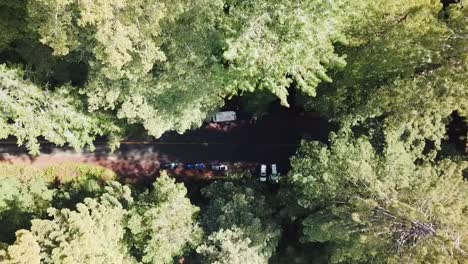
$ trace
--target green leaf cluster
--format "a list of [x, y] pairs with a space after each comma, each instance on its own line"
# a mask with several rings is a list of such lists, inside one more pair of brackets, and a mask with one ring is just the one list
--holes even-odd
[[[238, 240], [240, 248], [246, 247], [253, 248], [241, 254], [252, 254], [250, 250], [254, 250], [258, 256], [256, 259], [262, 259], [261, 263], [266, 263], [267, 261], [275, 251], [279, 241], [280, 235], [280, 228], [278, 220], [274, 215], [275, 211], [271, 201], [268, 201], [266, 196], [261, 194], [255, 187], [243, 186], [234, 182], [223, 182], [214, 182], [203, 190], [205, 197], [211, 200], [202, 215], [202, 222], [206, 232], [209, 234], [208, 239], [209, 242], [196, 250], [200, 252], [208, 259], [219, 259], [218, 254], [234, 255], [242, 249], [228, 246]], [[213, 251], [212, 247], [216, 247], [219, 242], [221, 251]], [[226, 241], [220, 236], [227, 235]], [[212, 257], [209, 252], [214, 254]]]
[[196, 222], [199, 210], [196, 206], [192, 205], [186, 196], [187, 191], [183, 185], [174, 183], [175, 180], [163, 173], [153, 185], [154, 189], [140, 194], [132, 208], [129, 212], [129, 216], [127, 221], [128, 237], [128, 243], [131, 247], [132, 254], [138, 256], [142, 263], [173, 263], [174, 257], [183, 255], [184, 251], [198, 244], [203, 232]]
[[[21, 182], [15, 177], [0, 177], [0, 222], [2, 226], [0, 237], [2, 244], [0, 250], [0, 263], [7, 263], [173, 263], [175, 257], [181, 256], [197, 246], [201, 241], [203, 232], [197, 221], [199, 209], [186, 197], [187, 191], [184, 186], [165, 174], [161, 175], [153, 185], [154, 189], [139, 194], [129, 186], [113, 181], [106, 169], [89, 166], [67, 164], [33, 172], [27, 181]], [[16, 230], [16, 242], [13, 238]]]
[[423, 162], [415, 161], [414, 156], [406, 150], [404, 142], [393, 142], [387, 145], [382, 152], [376, 151], [367, 137], [354, 138], [352, 134], [343, 131], [332, 140], [331, 147], [315, 142], [305, 142], [292, 160], [293, 169], [290, 173], [290, 180], [299, 205], [303, 208], [306, 217], [303, 221], [305, 241], [325, 243], [331, 254], [330, 262], [337, 263], [345, 262], [364, 263], [461, 263], [466, 260], [468, 225], [467, 204], [468, 183], [464, 178], [468, 165], [465, 161], [455, 162], [448, 160], [442, 160], [435, 162]]

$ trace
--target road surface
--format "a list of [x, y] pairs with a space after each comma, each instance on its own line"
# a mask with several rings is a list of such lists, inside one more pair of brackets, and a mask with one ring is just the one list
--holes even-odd
[[[68, 147], [58, 147], [45, 142], [41, 146], [41, 155], [34, 157], [29, 155], [24, 147], [18, 147], [13, 139], [0, 141], [0, 161], [18, 164], [27, 164], [40, 167], [46, 167], [56, 163], [69, 162], [82, 162], [96, 164], [112, 169], [130, 181], [151, 177], [158, 172], [160, 163], [172, 161], [213, 163], [217, 162], [230, 164], [232, 169], [238, 165], [238, 169], [250, 168], [256, 163], [277, 163], [284, 174], [289, 166], [289, 159], [295, 152], [302, 138], [326, 142], [329, 132], [333, 129], [332, 125], [322, 118], [314, 116], [301, 116], [289, 111], [282, 111], [272, 115], [268, 116], [254, 124], [247, 122], [228, 123], [216, 128], [208, 124], [204, 127], [181, 135], [174, 133], [168, 133], [158, 140], [141, 141], [129, 140], [123, 141], [120, 148], [115, 152], [111, 152], [106, 144], [97, 142], [95, 151], [91, 152], [87, 150], [75, 151]], [[206, 172], [202, 173], [194, 171], [178, 170], [176, 174], [198, 180], [212, 178], [214, 173]]]

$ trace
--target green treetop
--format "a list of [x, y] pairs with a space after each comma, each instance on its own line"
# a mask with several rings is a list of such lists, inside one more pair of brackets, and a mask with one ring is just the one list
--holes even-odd
[[413, 155], [406, 150], [403, 142], [393, 142], [380, 151], [376, 151], [366, 137], [352, 139], [350, 132], [343, 132], [335, 137], [330, 148], [321, 143], [313, 142], [309, 143], [305, 142], [292, 160], [291, 183], [299, 205], [304, 208], [307, 216], [303, 222], [304, 228], [304, 240], [312, 242], [325, 242], [331, 253], [331, 262], [378, 263], [461, 263], [468, 259], [468, 242], [466, 238], [468, 234], [467, 196], [468, 192], [468, 185], [462, 174], [468, 167], [468, 163], [464, 162], [455, 163], [449, 160], [443, 160], [436, 163], [415, 163]]
[[[166, 1], [150, 2], [142, 0], [128, 2], [119, 0], [98, 1], [33, 0], [11, 8], [19, 9], [16, 18], [21, 34], [12, 34], [6, 38], [3, 50], [14, 57], [20, 57], [20, 61], [12, 61], [7, 55], [3, 61], [18, 63], [30, 71], [29, 76], [35, 76], [35, 81], [47, 83], [52, 78], [61, 82], [74, 81], [74, 86], [67, 85], [60, 88], [62, 100], [55, 101], [68, 103], [71, 112], [78, 112], [94, 118], [99, 115], [99, 120], [108, 126], [97, 131], [81, 127], [70, 129], [70, 133], [81, 132], [82, 137], [73, 138], [73, 146], [83, 146], [99, 133], [115, 134], [115, 119], [123, 120], [119, 125], [122, 129], [128, 124], [142, 124], [151, 136], [159, 137], [168, 130], [175, 130], [181, 133], [201, 124], [213, 112], [222, 106], [226, 98], [247, 92], [259, 90], [266, 91], [278, 97], [283, 105], [287, 105], [288, 88], [293, 84], [307, 96], [315, 96], [315, 89], [321, 82], [332, 82], [329, 71], [345, 66], [344, 56], [334, 50], [336, 45], [355, 45], [359, 41], [352, 38], [358, 31], [348, 25], [355, 23], [367, 27], [381, 15], [372, 13], [372, 19], [366, 19], [368, 10], [386, 9], [388, 3], [380, 1], [375, 6], [364, 1], [223, 1], [215, 0], [193, 1]], [[401, 12], [419, 5], [429, 5], [421, 0], [413, 4], [406, 4], [399, 8], [393, 7], [385, 20], [378, 21], [380, 26], [397, 17]], [[78, 65], [84, 68], [81, 78], [71, 78], [72, 69]], [[28, 139], [34, 145], [34, 137], [41, 135], [53, 138], [44, 131], [38, 131]], [[86, 126], [90, 121], [69, 120], [70, 123]], [[14, 122], [18, 117], [6, 111], [5, 116]], [[2, 134], [13, 135], [19, 134], [1, 128]], [[31, 56], [33, 50], [44, 51], [36, 56]], [[47, 121], [52, 117], [38, 114]], [[49, 87], [41, 87], [42, 92]]]
[[466, 2], [450, 5], [448, 9], [442, 10], [442, 5], [434, 1], [372, 1], [367, 20], [378, 20], [374, 23], [351, 24], [351, 45], [340, 47], [339, 51], [347, 54], [347, 66], [330, 74], [335, 82], [320, 87], [318, 96], [314, 98], [301, 97], [307, 107], [326, 113], [330, 118], [339, 121], [343, 127], [363, 128], [375, 136], [381, 137], [381, 141], [391, 142], [403, 139], [406, 143], [406, 148], [419, 158], [423, 158], [424, 150], [429, 148], [428, 142], [434, 143], [433, 151], [439, 149], [446, 132], [445, 127], [450, 120], [450, 115], [456, 110], [459, 115], [467, 117], [468, 111], [468, 75], [466, 46], [468, 42], [465, 37], [467, 33], [466, 20]]
[[29, 231], [23, 230], [19, 230], [16, 234], [17, 239], [16, 242], [5, 250], [4, 251], [0, 250], [0, 262], [4, 264], [39, 264], [41, 260], [40, 251], [40, 247], [34, 236]]
[[203, 190], [204, 195], [211, 200], [208, 206], [204, 212], [202, 222], [207, 233], [221, 232], [221, 234], [213, 235], [213, 239], [226, 232], [233, 232], [238, 236], [241, 234], [245, 235], [244, 242], [248, 240], [251, 247], [255, 248], [265, 261], [269, 259], [276, 249], [280, 235], [280, 229], [278, 221], [273, 215], [274, 211], [272, 207], [268, 202], [265, 196], [258, 191], [251, 187], [243, 187], [232, 182], [214, 182]]
[[222, 229], [211, 234], [207, 239], [205, 243], [197, 248], [197, 252], [201, 255], [205, 262], [203, 263], [220, 264], [242, 264], [247, 262], [250, 264], [264, 264], [268, 263], [267, 259], [259, 253], [257, 247], [253, 247], [249, 238], [242, 229], [234, 227], [234, 228], [226, 230]]
[[18, 144], [26, 144], [31, 153], [39, 154], [39, 143], [37, 138], [41, 136], [58, 145], [68, 144], [76, 149], [80, 149], [86, 145], [93, 147], [93, 140], [96, 135], [111, 134], [119, 130], [107, 116], [100, 114], [90, 115], [84, 108], [83, 102], [68, 87], [62, 87], [53, 91], [44, 90], [31, 82], [23, 79], [23, 75], [21, 71], [13, 69], [9, 69], [4, 65], [0, 65], [0, 138], [5, 138], [11, 135], [18, 139]]
[[36, 239], [41, 249], [41, 263], [48, 263], [132, 263], [123, 240], [125, 231], [124, 226], [124, 218], [127, 212], [122, 206], [121, 201], [125, 200], [131, 202], [128, 195], [129, 193], [128, 187], [123, 187], [114, 182], [109, 189], [109, 193], [103, 194], [99, 199], [86, 198], [83, 202], [76, 205], [76, 210], [64, 209], [58, 210], [52, 207], [48, 210], [51, 220], [32, 220], [31, 232]]
[[[0, 231], [0, 263], [15, 263], [74, 263], [173, 263], [175, 257], [181, 256], [198, 245], [202, 237], [202, 231], [197, 222], [199, 208], [191, 204], [184, 186], [163, 174], [155, 181], [153, 190], [133, 196], [129, 186], [124, 186], [112, 180], [114, 175], [108, 171], [98, 167], [68, 164], [30, 172], [14, 166], [3, 166], [0, 175], [0, 223], [3, 227]], [[14, 174], [23, 174], [22, 178]], [[13, 241], [16, 230], [16, 242]]]
[[129, 229], [128, 238], [128, 243], [133, 255], [137, 256], [142, 263], [173, 263], [174, 257], [183, 255], [184, 251], [190, 247], [196, 245], [201, 235], [201, 230], [196, 223], [196, 219], [199, 209], [191, 204], [189, 199], [186, 197], [187, 191], [182, 183], [175, 183], [175, 180], [163, 173], [156, 181], [153, 186], [154, 190], [143, 193], [138, 197], [137, 201], [129, 212], [127, 227]]

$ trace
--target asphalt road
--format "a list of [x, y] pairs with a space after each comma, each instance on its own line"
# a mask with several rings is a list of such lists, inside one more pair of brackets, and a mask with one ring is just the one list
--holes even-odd
[[[111, 152], [105, 143], [96, 142], [96, 150], [92, 152], [85, 150], [77, 152], [67, 147], [58, 147], [46, 142], [41, 143], [41, 155], [37, 157], [28, 155], [26, 148], [16, 146], [16, 142], [11, 139], [0, 141], [0, 161], [15, 163], [23, 163], [43, 167], [53, 164], [68, 161], [94, 163], [108, 167], [123, 175], [138, 177], [142, 175], [151, 175], [157, 172], [161, 163], [170, 161], [215, 163], [216, 162], [225, 163], [242, 167], [251, 167], [258, 163], [275, 163], [279, 164], [280, 171], [287, 172], [289, 165], [289, 159], [295, 152], [302, 138], [327, 142], [329, 132], [333, 129], [333, 125], [329, 124], [325, 119], [315, 116], [302, 116], [291, 111], [285, 110], [266, 117], [254, 124], [247, 122], [224, 123], [215, 128], [208, 124], [204, 127], [181, 135], [174, 133], [168, 133], [158, 140], [137, 141], [131, 139], [121, 142], [121, 147], [115, 152]], [[180, 174], [201, 178], [214, 176], [213, 174], [179, 171]]]

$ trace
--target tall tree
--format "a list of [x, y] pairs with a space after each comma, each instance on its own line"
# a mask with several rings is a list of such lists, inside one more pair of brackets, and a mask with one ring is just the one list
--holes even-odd
[[9, 136], [15, 136], [18, 140], [18, 144], [26, 144], [31, 153], [39, 154], [39, 146], [38, 137], [42, 136], [49, 141], [59, 145], [68, 144], [76, 149], [80, 149], [87, 145], [93, 148], [93, 140], [96, 135], [112, 134], [120, 130], [107, 115], [100, 114], [92, 115], [88, 114], [82, 102], [69, 88], [63, 87], [54, 91], [48, 91], [41, 88], [29, 81], [23, 79], [23, 74], [20, 70], [8, 68], [4, 65], [0, 65], [0, 138], [5, 138]]
[[234, 228], [226, 230], [222, 229], [209, 235], [205, 243], [197, 248], [197, 252], [201, 255], [205, 262], [203, 263], [222, 264], [241, 264], [247, 262], [253, 264], [265, 264], [269, 262], [259, 252], [256, 247], [251, 247], [251, 241], [242, 229], [234, 227]]
[[207, 233], [221, 232], [221, 234], [213, 235], [213, 237], [219, 236], [224, 232], [220, 230], [230, 230], [228, 232], [234, 232], [236, 238], [241, 234], [246, 236], [241, 239], [245, 242], [250, 240], [250, 247], [253, 247], [266, 262], [275, 251], [280, 237], [280, 229], [278, 219], [275, 219], [273, 206], [261, 192], [249, 186], [243, 186], [230, 182], [214, 182], [203, 190], [203, 194], [211, 200], [203, 214], [202, 223]]
[[0, 224], [2, 227], [0, 230], [0, 242], [12, 243], [14, 240], [15, 231], [22, 229], [29, 229], [31, 226], [30, 220], [34, 219], [42, 219], [47, 217], [47, 210], [49, 207], [62, 208], [74, 208], [77, 202], [82, 202], [85, 197], [96, 198], [107, 192], [106, 187], [106, 182], [114, 180], [116, 176], [114, 173], [107, 169], [97, 166], [69, 163], [56, 165], [43, 169], [38, 169], [26, 166], [3, 164], [0, 165]]
[[369, 21], [350, 24], [350, 45], [341, 47], [340, 51], [346, 54], [347, 66], [331, 74], [334, 80], [333, 84], [320, 86], [317, 98], [303, 97], [307, 108], [327, 113], [330, 118], [339, 121], [342, 126], [364, 128], [370, 133], [377, 134], [386, 141], [405, 140], [407, 149], [422, 158], [424, 153], [434, 145], [433, 150], [440, 149], [440, 144], [445, 135], [445, 127], [450, 120], [450, 116], [455, 110], [462, 116], [467, 116], [468, 112], [467, 74], [466, 37], [467, 32], [466, 21], [466, 2], [451, 5], [448, 9], [442, 9], [442, 4], [432, 1], [372, 1], [364, 19]]
[[[200, 124], [213, 112], [223, 105], [224, 99], [245, 92], [260, 90], [268, 92], [278, 97], [283, 105], [287, 105], [288, 88], [292, 83], [307, 95], [314, 96], [317, 85], [323, 81], [330, 82], [329, 70], [345, 66], [344, 57], [335, 52], [335, 45], [339, 43], [346, 44], [345, 27], [367, 8], [366, 1], [354, 1], [344, 0], [323, 2], [309, 1], [225, 1], [214, 0], [194, 1], [164, 1], [150, 2], [143, 0], [129, 2], [117, 0], [107, 1], [94, 1], [32, 0], [18, 7], [29, 16], [21, 26], [25, 34], [10, 37], [22, 43], [34, 43], [35, 49], [44, 50], [44, 58], [50, 59], [51, 52], [37, 43], [52, 49], [53, 60], [86, 66], [88, 74], [83, 74], [80, 87], [63, 86], [60, 96], [68, 98], [71, 111], [83, 113], [87, 116], [100, 116], [103, 112], [131, 124], [135, 123], [142, 124], [151, 135], [158, 137], [168, 130], [175, 130], [181, 133]], [[47, 76], [56, 69], [48, 71], [39, 63], [32, 63], [37, 57], [28, 56], [30, 47], [20, 52], [23, 60], [20, 64], [29, 65], [31, 72], [41, 72], [39, 80], [47, 81]], [[109, 127], [98, 132], [85, 129], [87, 135], [94, 136], [100, 132], [113, 134], [113, 120], [100, 117]], [[17, 116], [5, 115], [15, 121]], [[360, 23], [366, 24], [367, 20], [361, 18]], [[50, 67], [59, 67], [53, 62]], [[38, 135], [47, 135], [46, 130]], [[89, 142], [86, 138], [78, 142]], [[77, 146], [84, 145], [73, 142]]]
[[47, 208], [51, 206], [55, 191], [48, 187], [48, 185], [42, 178], [38, 177], [31, 178], [27, 181], [21, 181], [13, 175], [4, 177], [3, 175], [0, 175], [0, 226], [3, 226], [0, 230], [0, 242], [11, 243], [14, 239], [14, 235], [16, 230], [30, 227], [30, 220], [34, 218], [41, 218], [45, 216]]
[[23, 230], [19, 230], [16, 234], [17, 239], [15, 243], [7, 248], [7, 250], [0, 250], [0, 262], [6, 264], [39, 264], [41, 259], [40, 254], [40, 247], [35, 238], [29, 231]]
[[188, 248], [198, 244], [201, 237], [201, 231], [196, 222], [199, 209], [191, 204], [189, 199], [186, 197], [187, 191], [183, 184], [174, 182], [176, 181], [163, 173], [156, 181], [153, 186], [154, 188], [151, 192], [147, 191], [140, 195], [129, 214], [127, 226], [129, 230], [128, 237], [128, 245], [134, 255], [143, 263], [173, 263], [174, 257], [183, 255], [184, 251]]
[[116, 183], [110, 183], [107, 193], [96, 199], [86, 198], [83, 202], [76, 205], [76, 210], [64, 209], [58, 210], [52, 207], [48, 210], [51, 220], [32, 220], [31, 232], [39, 245], [41, 250], [41, 263], [132, 263], [132, 259], [129, 256], [124, 240], [125, 227], [124, 224], [124, 218], [127, 213], [121, 204], [132, 202], [129, 188], [125, 186], [123, 187]]
[[[202, 230], [197, 221], [199, 208], [191, 204], [184, 186], [163, 173], [153, 185], [154, 189], [132, 196], [131, 186], [124, 186], [112, 180], [115, 175], [100, 167], [68, 164], [64, 164], [43, 170], [26, 170], [17, 166], [1, 166], [0, 175], [0, 246], [0, 260], [10, 263], [24, 263], [24, 261], [35, 261], [39, 258], [41, 263], [137, 263], [172, 263], [175, 257], [184, 255], [188, 250], [193, 249], [202, 241]], [[16, 244], [8, 245], [14, 242], [16, 230]]]
[[[270, 93], [278, 97], [283, 105], [287, 105], [288, 87], [294, 86], [308, 97], [315, 96], [317, 86], [334, 80], [334, 85], [322, 85], [326, 95], [315, 104], [328, 110], [338, 108], [346, 98], [353, 97], [352, 105], [373, 97], [374, 86], [439, 64], [445, 56], [455, 36], [462, 36], [460, 11], [450, 10], [449, 21], [437, 19], [442, 5], [430, 0], [402, 1], [352, 1], [348, 0], [330, 1], [224, 1], [214, 0], [192, 1], [164, 1], [150, 2], [143, 0], [128, 2], [119, 0], [95, 1], [31, 0], [17, 5], [8, 5], [9, 9], [15, 8], [28, 15], [27, 19], [17, 17], [17, 23], [23, 33], [10, 35], [4, 42], [7, 47], [14, 39], [22, 48], [15, 48], [24, 60], [18, 63], [25, 65], [44, 82], [56, 71], [57, 61], [73, 64], [80, 63], [86, 70], [79, 87], [63, 86], [60, 94], [72, 112], [82, 113], [88, 117], [100, 116], [101, 126], [108, 126], [95, 131], [79, 127], [73, 129], [92, 138], [100, 133], [109, 134], [116, 132], [114, 117], [130, 124], [142, 124], [151, 136], [159, 137], [168, 130], [175, 130], [181, 133], [201, 124], [211, 113], [222, 106], [225, 98], [248, 92], [260, 91]], [[84, 136], [71, 144], [80, 147], [90, 140]], [[31, 50], [42, 50], [41, 61], [31, 55]], [[13, 122], [18, 118], [10, 113], [5, 113]], [[46, 131], [38, 131], [37, 135], [49, 136]], [[23, 43], [34, 43], [31, 48]]]
[[461, 263], [468, 260], [468, 242], [466, 238], [468, 234], [468, 205], [467, 201], [468, 183], [462, 176], [468, 167], [468, 162], [455, 163], [449, 160], [443, 160], [436, 163], [418, 163], [410, 152], [406, 151], [404, 142], [393, 142], [385, 147], [383, 151], [376, 151], [369, 140], [365, 137], [354, 139], [350, 131], [344, 131], [335, 137], [330, 148], [319, 142], [305, 142], [292, 160], [293, 169], [290, 174], [291, 183], [299, 205], [305, 210], [306, 217], [303, 222], [304, 228], [304, 239], [313, 242], [322, 242], [327, 244], [332, 253], [331, 262], [379, 263]]

